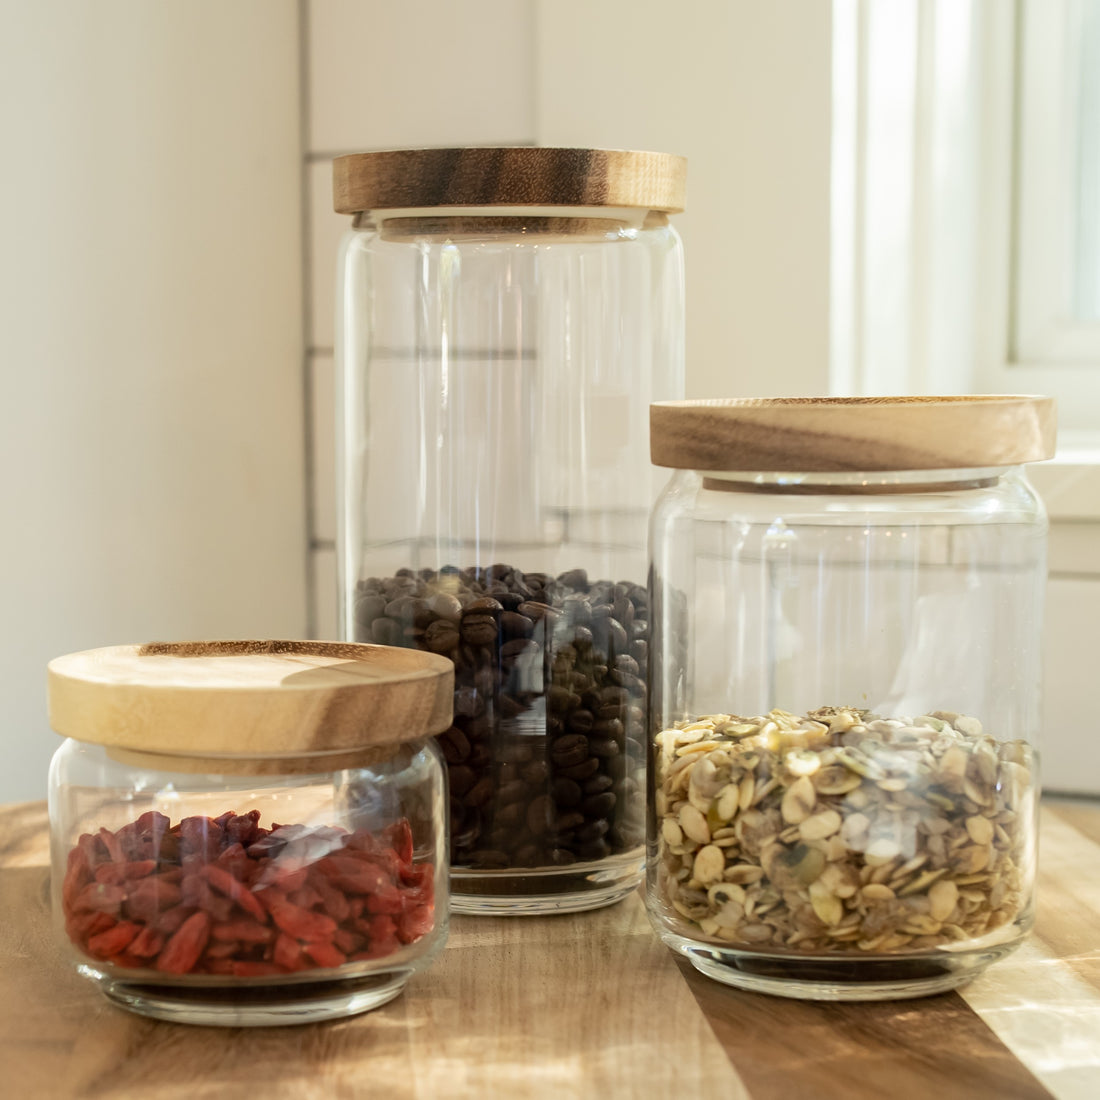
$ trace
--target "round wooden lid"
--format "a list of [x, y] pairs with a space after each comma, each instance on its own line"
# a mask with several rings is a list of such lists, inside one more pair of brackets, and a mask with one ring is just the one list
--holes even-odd
[[655, 403], [650, 408], [651, 460], [657, 466], [714, 471], [801, 472], [892, 471], [997, 467], [1044, 460], [1054, 455], [1056, 428], [1054, 399], [1028, 395], [969, 395], [965, 396], [735, 399]]
[[565, 207], [627, 207], [670, 213], [684, 210], [686, 159], [677, 155], [640, 151], [522, 147], [399, 150], [353, 154], [335, 158], [333, 165], [334, 210], [345, 215], [380, 209], [516, 206]]
[[207, 759], [263, 758], [342, 753], [391, 746], [445, 730], [452, 723], [453, 663], [447, 658], [417, 650], [351, 643], [252, 640], [161, 643], [107, 647], [60, 656], [48, 664], [49, 717], [55, 731], [78, 740], [145, 753], [182, 755]]

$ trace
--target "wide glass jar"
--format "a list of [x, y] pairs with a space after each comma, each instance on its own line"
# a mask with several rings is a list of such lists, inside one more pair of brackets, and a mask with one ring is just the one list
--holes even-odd
[[542, 148], [502, 148], [358, 154], [334, 161], [336, 210], [356, 215], [340, 254], [337, 336], [339, 386], [338, 549], [344, 637], [445, 654], [455, 666], [454, 724], [439, 738], [450, 776], [452, 907], [463, 912], [525, 913], [586, 909], [614, 902], [642, 879], [648, 606], [645, 587], [647, 520], [659, 484], [648, 462], [648, 403], [683, 396], [683, 270], [681, 244], [667, 216], [683, 207], [684, 161], [665, 154]]
[[49, 795], [54, 920], [71, 962], [115, 1003], [140, 1014], [178, 1022], [227, 1026], [291, 1024], [351, 1015], [384, 1004], [439, 952], [447, 938], [446, 779], [432, 735], [450, 723], [452, 665], [436, 656], [373, 646], [307, 642], [204, 642], [113, 647], [60, 656], [49, 664], [50, 717], [55, 730], [68, 736], [51, 764]]
[[1014, 948], [1032, 924], [1036, 855], [1040, 657], [1046, 525], [1043, 509], [1019, 465], [1053, 454], [1054, 402], [1041, 397], [996, 397], [772, 400], [667, 403], [652, 408], [652, 461], [676, 470], [654, 510], [652, 529], [651, 779], [647, 881], [648, 910], [660, 937], [706, 974], [731, 985], [794, 997], [845, 1000], [917, 996], [953, 988]]

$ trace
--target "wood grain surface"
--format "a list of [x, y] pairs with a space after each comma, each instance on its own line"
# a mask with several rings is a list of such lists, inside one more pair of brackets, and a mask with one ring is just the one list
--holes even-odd
[[626, 207], [670, 213], [684, 210], [686, 159], [677, 155], [646, 151], [525, 147], [470, 148], [393, 150], [343, 155], [333, 161], [334, 210], [346, 214], [380, 209], [506, 206]]
[[651, 461], [657, 466], [711, 471], [852, 472], [958, 469], [1007, 466], [1053, 458], [1056, 432], [1055, 404], [1053, 398], [1024, 395], [965, 395], [961, 396], [720, 399], [660, 402], [650, 405]]
[[449, 945], [433, 967], [413, 979], [403, 996], [374, 1012], [342, 1022], [275, 1029], [203, 1029], [150, 1021], [114, 1008], [62, 961], [49, 919], [45, 806], [39, 803], [0, 808], [0, 1063], [4, 1070], [2, 1094], [27, 1100], [282, 1097], [728, 1097], [734, 1100], [858, 1100], [862, 1097], [1095, 1100], [1100, 1083], [1100, 807], [1046, 805], [1043, 816], [1039, 912], [1036, 933], [1025, 946], [958, 993], [892, 1004], [813, 1004], [738, 992], [705, 979], [659, 944], [650, 930], [639, 895], [596, 913], [537, 918], [453, 917]]
[[239, 757], [270, 758], [333, 753], [330, 759], [274, 761], [266, 772], [307, 772], [352, 767], [364, 750], [376, 750], [444, 731], [452, 721], [454, 665], [449, 659], [430, 652], [366, 644], [317, 641], [238, 640], [182, 642], [113, 646], [55, 657], [48, 665], [48, 699], [51, 727], [61, 735], [134, 753], [152, 753], [191, 758], [173, 763], [172, 770], [260, 772], [260, 767]]

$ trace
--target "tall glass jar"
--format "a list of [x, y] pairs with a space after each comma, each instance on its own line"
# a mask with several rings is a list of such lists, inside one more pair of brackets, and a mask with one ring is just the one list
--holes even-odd
[[652, 461], [676, 470], [654, 510], [652, 529], [651, 780], [647, 882], [650, 916], [660, 936], [705, 974], [731, 985], [794, 997], [842, 1000], [910, 997], [951, 989], [1015, 947], [1032, 923], [1036, 852], [1041, 612], [1045, 581], [1045, 515], [1019, 464], [1052, 456], [1054, 403], [1042, 397], [993, 397], [769, 400], [666, 403], [652, 407]]
[[342, 1017], [371, 1009], [397, 996], [413, 973], [431, 963], [448, 936], [445, 777], [432, 735], [449, 724], [453, 689], [451, 665], [440, 657], [374, 646], [308, 642], [205, 642], [112, 647], [58, 657], [49, 666], [50, 718], [55, 730], [68, 737], [52, 760], [49, 791], [55, 924], [71, 963], [117, 1005], [151, 1017], [191, 1024], [273, 1026]]
[[339, 560], [343, 634], [348, 638], [424, 649], [451, 657], [455, 668], [454, 725], [439, 738], [450, 779], [453, 905], [457, 911], [515, 913], [588, 909], [613, 902], [632, 890], [642, 878], [648, 605], [645, 587], [647, 516], [659, 486], [648, 463], [647, 411], [650, 401], [683, 396], [683, 267], [680, 241], [667, 216], [683, 206], [684, 161], [665, 154], [542, 148], [500, 148], [359, 154], [335, 160], [335, 208], [356, 218], [342, 246], [338, 300], [339, 422]]

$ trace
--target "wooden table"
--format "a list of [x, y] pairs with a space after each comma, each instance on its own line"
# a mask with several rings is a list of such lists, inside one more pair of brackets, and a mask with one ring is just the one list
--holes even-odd
[[651, 933], [639, 895], [598, 913], [540, 918], [454, 918], [448, 947], [432, 968], [414, 978], [401, 998], [371, 1013], [342, 1022], [273, 1029], [209, 1029], [155, 1022], [116, 1009], [59, 960], [48, 915], [46, 813], [43, 803], [0, 808], [0, 1095], [20, 1100], [212, 1098], [481, 1097], [705, 1097], [816, 1100], [882, 1098], [1095, 1100], [1100, 1094], [1100, 805], [1047, 802], [1042, 818], [1040, 890], [1037, 929], [1026, 945], [960, 992], [893, 1004], [823, 1005], [742, 993], [711, 982], [677, 960]]

